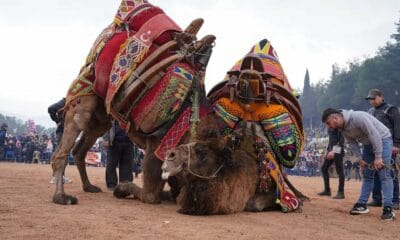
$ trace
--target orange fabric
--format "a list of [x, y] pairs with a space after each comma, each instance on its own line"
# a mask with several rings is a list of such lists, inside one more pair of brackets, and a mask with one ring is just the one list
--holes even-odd
[[222, 106], [226, 111], [235, 116], [248, 121], [258, 121], [274, 117], [279, 115], [288, 111], [284, 106], [276, 104], [271, 104], [267, 105], [264, 103], [254, 103], [246, 105], [241, 105], [236, 102], [232, 102], [227, 98], [220, 98], [216, 103]]

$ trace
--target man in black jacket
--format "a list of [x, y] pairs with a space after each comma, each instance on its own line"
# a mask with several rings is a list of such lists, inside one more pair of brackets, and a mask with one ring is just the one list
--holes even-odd
[[50, 117], [57, 125], [56, 131], [57, 145], [58, 145], [62, 137], [63, 133], [64, 126], [64, 122], [63, 109], [65, 105], [65, 98], [62, 98], [61, 100], [55, 103], [48, 107], [48, 112], [50, 116]]
[[118, 183], [118, 177], [116, 171], [116, 167], [119, 166], [119, 182], [133, 182], [133, 177], [132, 168], [134, 155], [133, 148], [133, 144], [128, 136], [124, 130], [120, 126], [117, 121], [113, 121], [112, 126], [110, 130], [105, 137], [108, 142], [109, 147], [107, 156], [106, 175], [106, 183], [108, 190], [113, 191]]
[[338, 129], [328, 129], [329, 142], [327, 149], [327, 153], [321, 168], [322, 173], [324, 182], [324, 190], [317, 195], [324, 196], [331, 196], [331, 193], [329, 181], [329, 167], [335, 162], [336, 171], [338, 175], [339, 179], [339, 183], [337, 195], [332, 198], [337, 199], [345, 199], [344, 192], [344, 176], [343, 165], [344, 147], [343, 149], [344, 143], [344, 139], [341, 133]]
[[[371, 89], [366, 99], [371, 104], [372, 108], [370, 108], [368, 112], [375, 117], [385, 125], [391, 132], [393, 140], [392, 157], [394, 163], [396, 158], [397, 154], [399, 154], [400, 142], [400, 114], [398, 108], [385, 102], [383, 92], [378, 89]], [[374, 178], [373, 201], [366, 204], [369, 206], [382, 206], [382, 196], [381, 183], [376, 171]], [[393, 165], [392, 175], [393, 179], [393, 209], [399, 210], [399, 189], [398, 170], [396, 164]]]

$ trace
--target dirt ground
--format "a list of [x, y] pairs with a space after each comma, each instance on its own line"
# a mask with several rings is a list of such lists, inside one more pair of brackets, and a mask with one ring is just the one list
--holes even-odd
[[[67, 166], [66, 176], [72, 179], [74, 183], [66, 185], [66, 192], [78, 197], [79, 201], [78, 205], [63, 206], [54, 204], [51, 200], [55, 189], [54, 185], [50, 184], [51, 170], [50, 165], [6, 163], [2, 162], [0, 166], [0, 239], [159, 239], [303, 239], [346, 239], [350, 240], [361, 239], [400, 239], [400, 220], [385, 223], [380, 220], [381, 209], [373, 208], [369, 214], [361, 216], [352, 216], [347, 213], [358, 196], [361, 183], [353, 180], [345, 183], [346, 200], [336, 200], [326, 197], [319, 197], [315, 194], [322, 189], [322, 179], [318, 177], [289, 177], [300, 190], [311, 198], [311, 202], [305, 202], [303, 213], [290, 213], [286, 214], [279, 212], [250, 213], [245, 212], [231, 215], [205, 216], [188, 216], [177, 213], [178, 207], [173, 203], [167, 202], [157, 205], [144, 204], [136, 200], [123, 200], [114, 198], [111, 192], [106, 190], [104, 179], [105, 168], [88, 167], [88, 173], [92, 183], [103, 188], [103, 193], [86, 193], [82, 191], [78, 172], [75, 166]], [[337, 186], [337, 180], [332, 178], [331, 183], [333, 188]], [[140, 184], [140, 177], [134, 180]]]

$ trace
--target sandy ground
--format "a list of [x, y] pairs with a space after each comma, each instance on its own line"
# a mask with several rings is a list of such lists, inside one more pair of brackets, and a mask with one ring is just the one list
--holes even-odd
[[[123, 200], [114, 198], [111, 192], [107, 191], [104, 182], [105, 168], [88, 167], [88, 173], [92, 183], [103, 188], [103, 193], [86, 193], [82, 191], [78, 172], [75, 166], [67, 166], [66, 175], [72, 179], [74, 183], [66, 185], [66, 192], [78, 197], [79, 201], [78, 205], [63, 206], [54, 204], [51, 200], [55, 189], [54, 185], [49, 183], [51, 172], [50, 165], [30, 165], [1, 162], [0, 167], [0, 239], [146, 239], [284, 239], [347, 239], [351, 240], [360, 239], [400, 239], [400, 220], [385, 223], [380, 220], [381, 208], [373, 208], [369, 214], [361, 216], [352, 216], [347, 213], [357, 198], [361, 184], [352, 180], [345, 184], [346, 200], [335, 200], [328, 197], [319, 197], [315, 194], [322, 189], [322, 179], [318, 177], [290, 177], [292, 181], [297, 187], [311, 198], [311, 202], [305, 202], [303, 213], [292, 213], [286, 214], [278, 212], [249, 213], [245, 212], [237, 214], [199, 217], [182, 215], [177, 213], [178, 207], [173, 203], [167, 202], [157, 205], [144, 204], [136, 200], [127, 199]], [[337, 179], [331, 179], [331, 185], [337, 187]], [[134, 181], [140, 183], [140, 177]]]

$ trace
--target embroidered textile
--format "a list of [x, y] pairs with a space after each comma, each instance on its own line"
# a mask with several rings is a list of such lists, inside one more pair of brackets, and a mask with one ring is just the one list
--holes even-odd
[[192, 84], [193, 72], [190, 66], [185, 63], [176, 63], [169, 67], [163, 77], [152, 88], [148, 90], [146, 94], [137, 104], [132, 110], [131, 117], [137, 127], [142, 131], [146, 133], [150, 133], [166, 122], [174, 118], [176, 114], [181, 107], [189, 91]]
[[190, 125], [191, 108], [188, 107], [180, 116], [169, 130], [168, 132], [161, 141], [160, 145], [158, 147], [155, 152], [155, 154], [159, 159], [163, 161], [165, 158], [165, 152], [175, 147], [179, 142], [182, 137], [186, 132], [189, 129]]
[[146, 0], [122, 0], [118, 10], [115, 16], [114, 21], [115, 24], [119, 25], [123, 23], [128, 20], [128, 19], [132, 14], [135, 9], [135, 8], [149, 2]]

